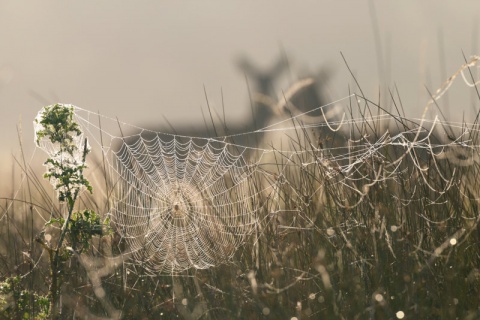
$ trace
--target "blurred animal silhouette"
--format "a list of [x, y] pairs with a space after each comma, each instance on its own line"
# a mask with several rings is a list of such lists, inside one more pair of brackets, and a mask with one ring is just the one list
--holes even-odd
[[[288, 70], [288, 63], [284, 56], [280, 56], [269, 69], [263, 70], [255, 66], [245, 57], [239, 59], [237, 65], [246, 77], [249, 88], [251, 105], [248, 109], [253, 110], [251, 115], [232, 123], [224, 123], [220, 121], [211, 122], [202, 120], [192, 124], [172, 124], [169, 129], [167, 126], [149, 128], [155, 131], [193, 137], [206, 137], [233, 136], [232, 141], [238, 145], [253, 147], [272, 147], [273, 135], [268, 136], [261, 130], [276, 123], [287, 120], [294, 116], [302, 114], [330, 102], [322, 85], [327, 81], [330, 73], [323, 70], [312, 76], [304, 76], [301, 80], [295, 81], [286, 92], [279, 89], [279, 84], [283, 79], [285, 83], [285, 75]], [[338, 110], [332, 105], [323, 110], [324, 114], [318, 113], [302, 115], [298, 120], [313, 123], [323, 122], [327, 119], [332, 122], [340, 119]], [[245, 134], [254, 132], [256, 134]]]

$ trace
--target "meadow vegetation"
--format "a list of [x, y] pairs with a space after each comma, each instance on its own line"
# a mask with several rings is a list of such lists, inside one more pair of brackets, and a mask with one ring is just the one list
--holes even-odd
[[[54, 151], [46, 161], [47, 171], [45, 177], [53, 184], [56, 194], [23, 159], [15, 159], [15, 165], [21, 169], [21, 187], [8, 197], [2, 195], [0, 209], [0, 317], [8, 319], [174, 319], [455, 319], [478, 319], [480, 315], [480, 247], [479, 180], [478, 119], [457, 126], [445, 121], [428, 122], [410, 120], [402, 116], [401, 100], [392, 93], [390, 102], [398, 112], [390, 114], [384, 107], [359, 94], [350, 99], [349, 112], [360, 112], [363, 121], [345, 122], [347, 130], [331, 131], [328, 126], [306, 127], [292, 120], [292, 125], [298, 128], [291, 137], [289, 153], [278, 151], [274, 162], [265, 167], [277, 166], [282, 175], [274, 175], [275, 194], [256, 193], [251, 205], [258, 206], [255, 229], [237, 250], [231, 261], [206, 269], [191, 269], [170, 274], [161, 273], [154, 275], [142, 265], [131, 263], [128, 245], [117, 226], [108, 220], [109, 198], [114, 188], [100, 158], [85, 164], [90, 147], [71, 117], [72, 110], [51, 107], [46, 114], [57, 116], [43, 119], [42, 130], [37, 131], [37, 143], [46, 138]], [[448, 81], [432, 97], [432, 106], [450, 85]], [[260, 186], [266, 183], [255, 174], [248, 183]], [[466, 64], [464, 71], [472, 83], [476, 82]], [[371, 116], [387, 113], [388, 118]], [[87, 172], [97, 183], [85, 177]], [[83, 137], [77, 141], [71, 135]], [[478, 88], [471, 88], [478, 96]]]

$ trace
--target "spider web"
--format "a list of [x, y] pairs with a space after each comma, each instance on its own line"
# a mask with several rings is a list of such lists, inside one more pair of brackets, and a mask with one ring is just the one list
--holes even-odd
[[120, 180], [115, 189], [116, 204], [111, 212], [113, 221], [132, 247], [136, 260], [144, 262], [155, 271], [166, 270], [178, 271], [192, 267], [202, 269], [227, 261], [232, 256], [236, 249], [250, 233], [255, 223], [255, 211], [250, 194], [254, 193], [249, 182], [254, 172], [246, 163], [241, 151], [233, 153], [226, 144], [173, 137], [169, 141], [157, 134], [151, 139], [141, 138], [131, 144], [123, 143], [120, 149], [114, 153], [117, 160], [114, 170], [118, 173]]
[[[255, 201], [255, 196], [259, 191], [250, 182], [257, 179], [255, 166], [248, 163], [245, 154], [247, 149], [221, 141], [164, 134], [141, 129], [139, 133], [126, 137], [111, 136], [101, 133], [109, 138], [109, 145], [103, 149], [108, 163], [108, 173], [112, 182], [111, 199], [112, 207], [110, 211], [111, 219], [117, 230], [126, 241], [136, 262], [152, 272], [177, 272], [191, 268], [203, 269], [229, 261], [236, 250], [252, 232], [257, 220], [257, 212], [262, 206]], [[98, 129], [90, 123], [86, 126], [93, 130]]]
[[[309, 218], [302, 215], [302, 210], [315, 201], [319, 202], [328, 183], [336, 206], [350, 210], [365, 202], [372, 203], [370, 190], [387, 185], [401, 185], [401, 192], [391, 194], [393, 199], [403, 207], [416, 200], [430, 204], [441, 203], [443, 194], [450, 189], [463, 185], [469, 197], [480, 198], [474, 190], [467, 190], [467, 177], [459, 175], [462, 167], [479, 166], [478, 149], [474, 142], [478, 133], [477, 123], [458, 123], [425, 119], [425, 113], [448, 89], [457, 76], [463, 73], [470, 64], [466, 64], [432, 96], [421, 119], [408, 119], [384, 113], [348, 119], [344, 115], [335, 120], [325, 118], [323, 106], [278, 122], [256, 131], [244, 134], [267, 141], [270, 133], [283, 142], [269, 146], [235, 145], [235, 135], [212, 138], [190, 137], [147, 130], [76, 107], [75, 116], [89, 142], [102, 152], [104, 166], [107, 176], [107, 196], [111, 204], [110, 215], [116, 230], [126, 242], [134, 264], [142, 266], [152, 274], [164, 273], [172, 274], [193, 268], [203, 269], [231, 262], [238, 248], [247, 243], [258, 230], [258, 226], [274, 215], [283, 215], [285, 207], [294, 208], [298, 218], [304, 220], [309, 227], [315, 228]], [[335, 102], [344, 106], [355, 104], [359, 109], [370, 102], [357, 95], [350, 95]], [[321, 109], [324, 121], [302, 122], [302, 116]], [[370, 128], [386, 128], [393, 123], [402, 125], [395, 133], [385, 129], [380, 135]], [[280, 219], [283, 228], [297, 228], [294, 222]], [[420, 185], [431, 193], [428, 197], [418, 191]], [[450, 129], [456, 132], [454, 138], [444, 139]], [[437, 217], [431, 216], [424, 219], [435, 222]]]

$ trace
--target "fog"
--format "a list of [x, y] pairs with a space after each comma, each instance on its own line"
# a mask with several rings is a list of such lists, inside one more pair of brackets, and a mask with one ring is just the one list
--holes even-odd
[[[247, 86], [244, 75], [237, 65], [239, 58], [246, 57], [260, 69], [269, 69], [282, 53], [288, 56], [292, 79], [302, 72], [328, 67], [333, 72], [328, 87], [331, 98], [347, 97], [349, 88], [355, 87], [340, 53], [344, 55], [367, 96], [378, 97], [379, 88], [397, 86], [409, 116], [419, 116], [429, 96], [426, 88], [433, 91], [465, 62], [462, 52], [468, 57], [478, 53], [478, 15], [480, 4], [477, 0], [467, 1], [412, 0], [404, 1], [265, 1], [259, 2], [181, 1], [88, 1], [71, 2], [47, 1], [0, 1], [0, 110], [2, 177], [11, 167], [11, 153], [18, 155], [17, 126], [21, 129], [27, 155], [31, 154], [33, 143], [32, 120], [42, 106], [58, 102], [69, 103], [141, 126], [157, 126], [159, 130], [165, 125], [164, 116], [175, 126], [183, 126], [203, 121], [201, 110], [206, 108], [205, 88], [210, 104], [220, 111], [222, 90], [228, 123], [243, 118], [248, 120], [250, 112]], [[464, 113], [471, 114], [472, 96], [451, 94], [445, 113], [452, 119], [460, 120]], [[9, 177], [1, 182], [8, 185]]]

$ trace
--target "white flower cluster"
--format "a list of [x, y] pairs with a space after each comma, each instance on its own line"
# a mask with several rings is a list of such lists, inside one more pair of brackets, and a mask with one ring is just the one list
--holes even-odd
[[[34, 121], [35, 142], [37, 146], [47, 153], [49, 158], [44, 164], [47, 169], [46, 175], [52, 184], [58, 192], [60, 198], [68, 192], [73, 194], [87, 188], [81, 178], [81, 173], [85, 165], [85, 155], [90, 151], [90, 147], [82, 132], [73, 118], [75, 106], [66, 104], [57, 104], [42, 108], [38, 113]], [[68, 177], [68, 183], [64, 180]]]

